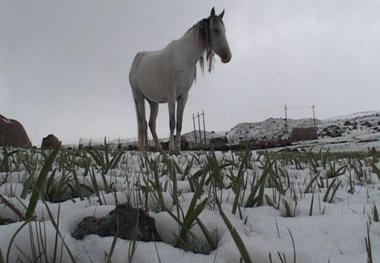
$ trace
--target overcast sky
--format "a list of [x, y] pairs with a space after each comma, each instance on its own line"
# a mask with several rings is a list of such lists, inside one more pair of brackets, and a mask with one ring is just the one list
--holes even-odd
[[[262, 0], [228, 1], [120, 0], [116, 1], [94, 0], [0, 0], [0, 114], [16, 119], [23, 123], [34, 144], [40, 144], [42, 137], [54, 132], [64, 143], [77, 142], [80, 137], [93, 138], [109, 137], [116, 138], [135, 137], [137, 132], [134, 108], [128, 76], [133, 57], [138, 51], [160, 49], [172, 40], [179, 38], [196, 22], [209, 15], [211, 7], [215, 6], [218, 13], [226, 8], [224, 20], [233, 60], [228, 64], [222, 64], [217, 57], [214, 71], [210, 74], [200, 75], [190, 91], [184, 118], [184, 132], [192, 129], [192, 113], [204, 110], [206, 114], [206, 129], [220, 131], [228, 130], [240, 121], [258, 121], [271, 117], [282, 117], [285, 103], [289, 108], [288, 116], [292, 118], [312, 117], [310, 106], [315, 103], [317, 118], [326, 118], [360, 111], [380, 109], [380, 1], [360, 0]], [[161, 104], [158, 119], [158, 133], [161, 138], [169, 134], [167, 104]]]

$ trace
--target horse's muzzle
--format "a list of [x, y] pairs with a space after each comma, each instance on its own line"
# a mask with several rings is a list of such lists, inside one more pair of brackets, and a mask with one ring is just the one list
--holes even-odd
[[222, 60], [223, 63], [228, 63], [230, 61], [232, 56], [231, 57], [231, 53], [230, 55], [226, 56], [223, 57]]

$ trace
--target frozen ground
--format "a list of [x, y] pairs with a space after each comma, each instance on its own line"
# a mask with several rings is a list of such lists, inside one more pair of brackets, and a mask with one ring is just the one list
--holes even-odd
[[[318, 140], [295, 143], [296, 147], [304, 146], [308, 147], [314, 145], [318, 148], [322, 146], [330, 148], [335, 151], [342, 151], [353, 148], [360, 151], [369, 149], [367, 147], [378, 147], [380, 144], [380, 111], [368, 111], [366, 112], [356, 113], [323, 120], [315, 119], [318, 132]], [[207, 140], [216, 139], [226, 139], [231, 144], [236, 144], [253, 140], [259, 141], [266, 140], [287, 139], [284, 118], [270, 118], [263, 121], [257, 122], [248, 122], [240, 123], [236, 125], [228, 131], [221, 131], [217, 132], [211, 131], [197, 131], [195, 135], [193, 131], [182, 134], [183, 138], [191, 144], [199, 141], [200, 136], [204, 139], [205, 132]], [[288, 132], [290, 135], [294, 128], [305, 128], [314, 126], [314, 121], [311, 117], [304, 119], [288, 119]], [[136, 138], [123, 139], [121, 138], [107, 138], [107, 142], [114, 145], [136, 145]], [[104, 138], [88, 139], [81, 138], [79, 142], [82, 146], [93, 145], [102, 145], [104, 142]], [[65, 146], [78, 147], [78, 143]], [[162, 141], [168, 141], [168, 138], [162, 138]], [[151, 145], [154, 145], [154, 141], [150, 140]]]
[[[25, 215], [34, 188], [30, 188], [30, 167], [35, 163], [37, 168], [41, 166], [43, 157], [38, 152], [34, 155], [20, 152], [14, 154], [8, 171], [0, 173], [0, 193], [15, 209], [0, 201], [0, 220], [11, 219], [17, 222], [0, 224], [0, 248], [4, 258], [8, 256], [9, 262], [55, 261], [62, 262], [128, 262], [240, 262], [241, 254], [224, 221], [216, 204], [216, 198], [222, 205], [222, 209], [245, 245], [253, 262], [280, 262], [286, 258], [286, 262], [310, 263], [345, 262], [351, 263], [367, 262], [368, 254], [366, 243], [368, 224], [373, 262], [380, 262], [380, 223], [376, 222], [375, 205], [380, 209], [380, 175], [376, 169], [380, 168], [379, 155], [375, 152], [360, 155], [353, 154], [337, 155], [333, 152], [328, 153], [320, 152], [314, 148], [314, 153], [272, 153], [268, 155], [252, 152], [243, 166], [244, 153], [218, 152], [214, 154], [201, 152], [184, 153], [178, 156], [150, 154], [145, 158], [138, 153], [132, 152], [125, 153], [115, 165], [105, 173], [101, 164], [95, 160], [95, 155], [61, 152], [54, 163], [55, 173], [49, 173], [55, 180], [47, 182], [58, 187], [44, 188], [46, 203], [38, 201], [33, 222], [26, 223], [15, 214], [14, 209]], [[147, 206], [156, 223], [162, 242], [138, 242], [134, 253], [132, 241], [117, 239], [111, 259], [106, 256], [110, 252], [114, 238], [91, 235], [82, 240], [71, 238], [71, 232], [84, 217], [93, 215], [102, 216], [114, 209], [116, 203], [129, 201], [135, 206]], [[175, 246], [181, 227], [161, 206], [165, 207], [184, 221], [178, 212], [182, 209], [185, 216], [197, 188], [201, 183], [198, 172], [204, 169], [206, 182], [201, 188], [204, 192], [196, 203], [200, 204], [207, 197], [207, 204], [198, 217], [207, 228], [216, 247], [213, 251], [195, 220], [191, 230], [194, 238], [188, 236], [189, 246], [187, 250]], [[88, 186], [93, 191], [81, 199], [74, 190], [64, 189], [67, 184], [75, 187], [73, 168], [80, 184]], [[346, 151], [357, 150], [351, 141], [342, 149], [332, 149]], [[145, 185], [149, 191], [147, 201], [140, 187]], [[154, 184], [155, 172], [158, 177], [159, 184]], [[232, 213], [237, 194], [236, 213]], [[178, 205], [173, 205], [174, 197], [178, 197]], [[368, 142], [360, 148], [366, 149], [370, 146]], [[69, 199], [57, 203], [57, 198]], [[117, 153], [109, 152], [110, 159]], [[88, 172], [85, 167], [93, 167]], [[161, 192], [163, 199], [157, 197]], [[207, 254], [191, 252], [200, 251]]]
[[[330, 142], [335, 142], [339, 143], [341, 141], [358, 142], [380, 140], [380, 111], [369, 111], [367, 112], [357, 113], [324, 120], [320, 120], [316, 119], [316, 126], [318, 130], [319, 138], [326, 139], [330, 139]], [[232, 128], [229, 132], [226, 133], [230, 141], [234, 143], [237, 143], [241, 141], [247, 141], [252, 139], [257, 140], [277, 138], [285, 138], [286, 136], [285, 120], [281, 118], [270, 118], [264, 121], [252, 123], [241, 123]], [[310, 119], [288, 119], [288, 130], [289, 134], [292, 132], [293, 128], [299, 128], [314, 127], [314, 120], [309, 118]], [[324, 143], [323, 139], [320, 143]]]

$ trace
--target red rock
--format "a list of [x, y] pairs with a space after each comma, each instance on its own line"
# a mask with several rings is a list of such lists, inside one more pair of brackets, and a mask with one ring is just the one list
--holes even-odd
[[10, 119], [7, 118], [1, 115], [0, 116], [0, 146], [26, 147], [30, 147], [33, 145], [32, 144], [22, 124], [16, 120]]
[[42, 149], [53, 149], [57, 148], [61, 146], [61, 142], [57, 137], [52, 134], [51, 134], [43, 138], [41, 146]]

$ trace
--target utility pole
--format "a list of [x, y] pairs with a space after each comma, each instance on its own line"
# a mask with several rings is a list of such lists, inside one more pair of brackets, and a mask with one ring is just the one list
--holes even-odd
[[285, 128], [287, 139], [289, 139], [288, 128], [288, 121], [287, 114], [288, 108], [286, 104], [285, 105], [284, 109], [285, 111]]
[[195, 142], [196, 144], [197, 142], [197, 135], [195, 123], [195, 117], [193, 113], [192, 117], [193, 121], [193, 131]]
[[202, 143], [202, 137], [201, 130], [200, 119], [200, 115], [198, 111], [197, 116], [198, 120], [198, 124], [199, 138], [200, 143]]
[[207, 143], [206, 136], [205, 121], [205, 115], [203, 109], [202, 111], [203, 122], [204, 136], [204, 142], [205, 146]]
[[315, 111], [316, 106], [313, 104], [311, 108], [312, 108], [313, 112], [313, 119], [314, 125], [314, 129], [317, 130], [316, 124]]

